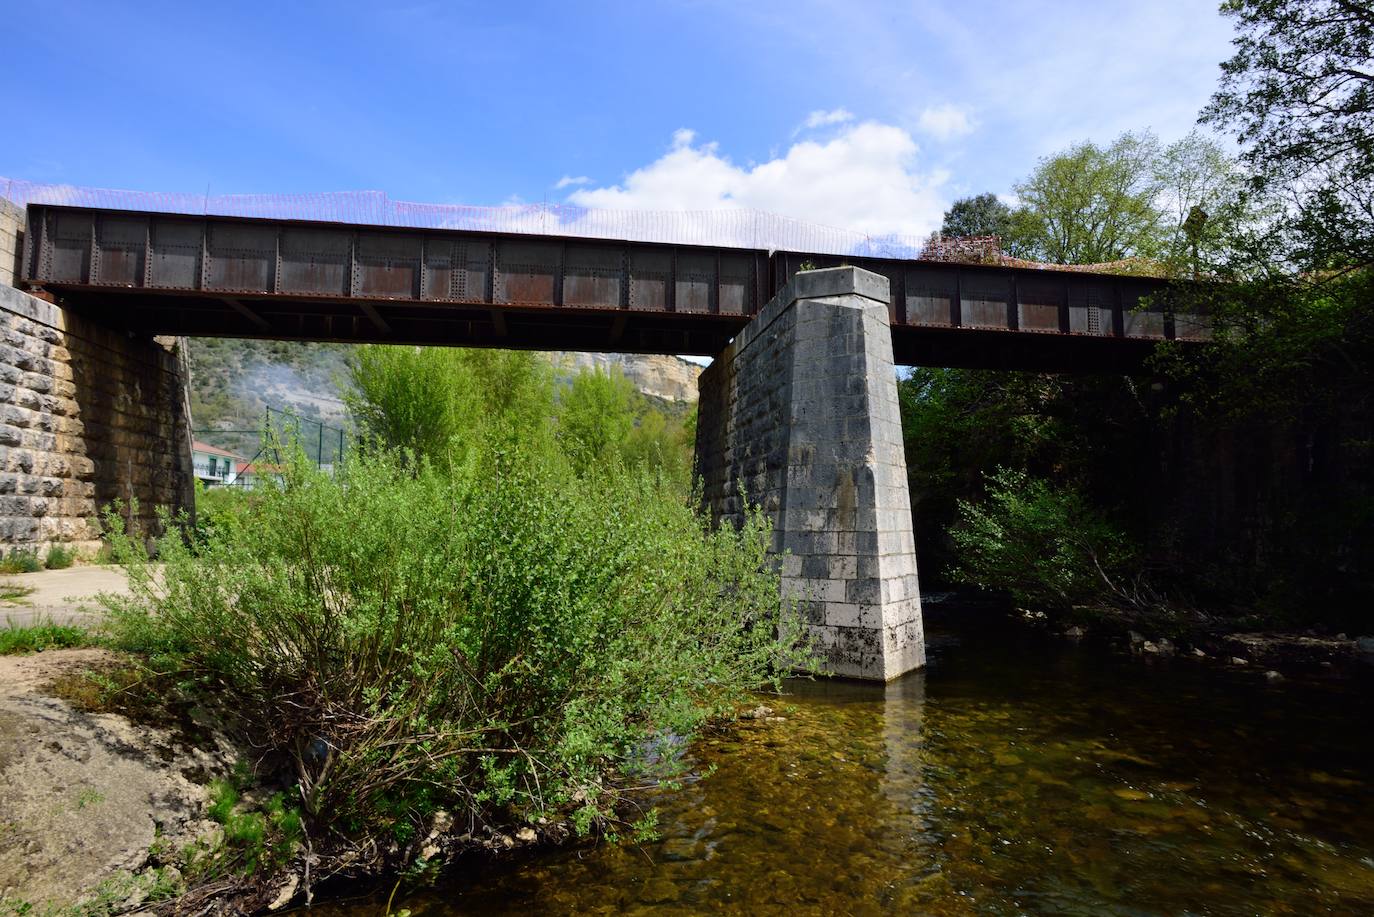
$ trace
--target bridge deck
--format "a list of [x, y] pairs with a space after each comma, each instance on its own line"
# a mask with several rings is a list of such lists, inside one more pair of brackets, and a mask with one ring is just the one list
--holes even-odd
[[130, 330], [148, 333], [356, 342], [421, 343], [537, 349], [715, 355], [800, 267], [852, 264], [886, 275], [892, 283], [891, 321], [895, 361], [904, 364], [1063, 370], [1120, 370], [1138, 366], [1159, 339], [1200, 339], [1206, 323], [1139, 302], [1165, 285], [1159, 280], [1075, 272], [590, 239], [118, 211], [31, 204], [20, 275], [31, 288], [45, 290], [67, 306]]

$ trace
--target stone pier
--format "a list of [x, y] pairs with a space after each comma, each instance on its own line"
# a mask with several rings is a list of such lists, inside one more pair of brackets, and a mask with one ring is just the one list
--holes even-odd
[[696, 463], [706, 502], [715, 519], [739, 522], [746, 501], [760, 506], [773, 523], [773, 552], [781, 561], [784, 593], [794, 599], [828, 671], [843, 676], [888, 681], [924, 665], [925, 654], [914, 544], [889, 323], [889, 283], [885, 277], [852, 267], [798, 273], [701, 375]]
[[156, 509], [189, 509], [193, 501], [187, 361], [179, 340], [134, 334], [18, 290], [12, 284], [18, 253], [22, 251], [23, 212], [0, 198], [0, 553], [20, 549], [41, 551], [58, 542], [89, 553], [99, 547], [101, 511], [116, 500], [124, 504], [126, 523], [147, 534], [157, 534]]

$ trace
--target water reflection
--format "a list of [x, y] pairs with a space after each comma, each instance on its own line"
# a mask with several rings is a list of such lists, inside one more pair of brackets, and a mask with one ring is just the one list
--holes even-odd
[[767, 699], [777, 716], [700, 740], [692, 754], [715, 774], [658, 800], [664, 839], [641, 849], [601, 847], [559, 851], [476, 876], [466, 874], [404, 902], [415, 914], [540, 913], [1013, 914], [1374, 913], [1374, 816], [1367, 795], [1374, 783], [1374, 710], [1363, 688], [1272, 687], [1233, 673], [1180, 664], [1164, 671], [1074, 648], [972, 642], [937, 645], [930, 668], [884, 687], [838, 682], [796, 682], [785, 704]]

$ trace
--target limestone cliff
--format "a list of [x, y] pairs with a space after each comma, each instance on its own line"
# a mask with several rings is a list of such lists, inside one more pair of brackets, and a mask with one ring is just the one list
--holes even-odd
[[627, 354], [555, 352], [549, 355], [554, 364], [571, 375], [581, 370], [596, 368], [607, 371], [614, 367], [619, 369], [643, 394], [671, 402], [694, 403], [697, 399], [697, 379], [702, 370], [701, 366], [676, 356]]

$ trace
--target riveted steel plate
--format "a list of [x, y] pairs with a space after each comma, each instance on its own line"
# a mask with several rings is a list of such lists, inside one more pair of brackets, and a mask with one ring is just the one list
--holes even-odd
[[907, 323], [919, 325], [949, 326], [951, 322], [952, 302], [958, 291], [958, 277], [954, 270], [919, 269], [907, 271], [905, 281]]
[[741, 255], [721, 254], [719, 264], [719, 276], [718, 311], [723, 314], [733, 314], [742, 315], [751, 312], [753, 281], [753, 260], [750, 256]]
[[229, 292], [251, 292], [270, 291], [274, 289], [277, 230], [270, 226], [229, 223], [210, 223], [207, 242], [208, 258], [205, 268], [205, 289]]
[[496, 247], [495, 301], [509, 303], [554, 304], [556, 287], [560, 268], [561, 246], [554, 243], [501, 240]]
[[1159, 308], [1147, 308], [1142, 300], [1149, 296], [1150, 289], [1135, 284], [1127, 283], [1122, 285], [1123, 331], [1126, 337], [1163, 339], [1165, 335], [1165, 316]]
[[357, 238], [355, 274], [353, 282], [353, 294], [379, 299], [415, 299], [419, 297], [422, 237], [418, 235], [406, 235], [371, 233], [360, 233]]
[[283, 229], [280, 239], [280, 264], [278, 290], [284, 292], [331, 296], [348, 295], [352, 234], [345, 230], [289, 227]]
[[688, 252], [678, 252], [676, 259], [675, 292], [675, 312], [712, 312], [713, 293], [716, 281], [716, 256], [710, 253]]
[[570, 306], [618, 307], [621, 303], [622, 277], [624, 270], [624, 260], [621, 250], [578, 246], [569, 246], [566, 252], [564, 272], [563, 304]]
[[659, 251], [633, 250], [630, 254], [630, 308], [666, 312], [669, 308], [669, 286], [672, 281], [672, 271], [673, 257], [671, 253]]
[[1008, 302], [1011, 295], [1011, 283], [1009, 278], [1001, 274], [993, 275], [966, 273], [961, 276], [961, 325], [965, 327], [1008, 329]]
[[146, 249], [148, 238], [148, 218], [105, 215], [97, 220], [96, 271], [92, 282], [117, 286], [142, 286], [144, 278]]
[[1112, 312], [1114, 301], [1114, 290], [1105, 283], [1074, 279], [1069, 281], [1069, 307], [1070, 331], [1074, 333], [1098, 335], [1113, 335]]
[[90, 264], [94, 234], [94, 216], [83, 213], [58, 212], [48, 213], [50, 230], [47, 234], [48, 243], [41, 256], [42, 261], [40, 279], [55, 282], [88, 283], [90, 279]]
[[198, 287], [201, 276], [201, 260], [203, 244], [203, 230], [201, 224], [171, 220], [155, 220], [150, 227], [151, 264], [148, 285], [155, 288], [172, 289], [194, 289]]
[[1028, 278], [1020, 281], [1017, 286], [1019, 329], [1029, 331], [1058, 332], [1060, 328], [1060, 307], [1066, 294], [1063, 281], [1051, 278]]
[[431, 236], [426, 241], [424, 249], [424, 267], [422, 299], [435, 301], [488, 302], [492, 248], [491, 243], [484, 239], [453, 240], [440, 236]]

